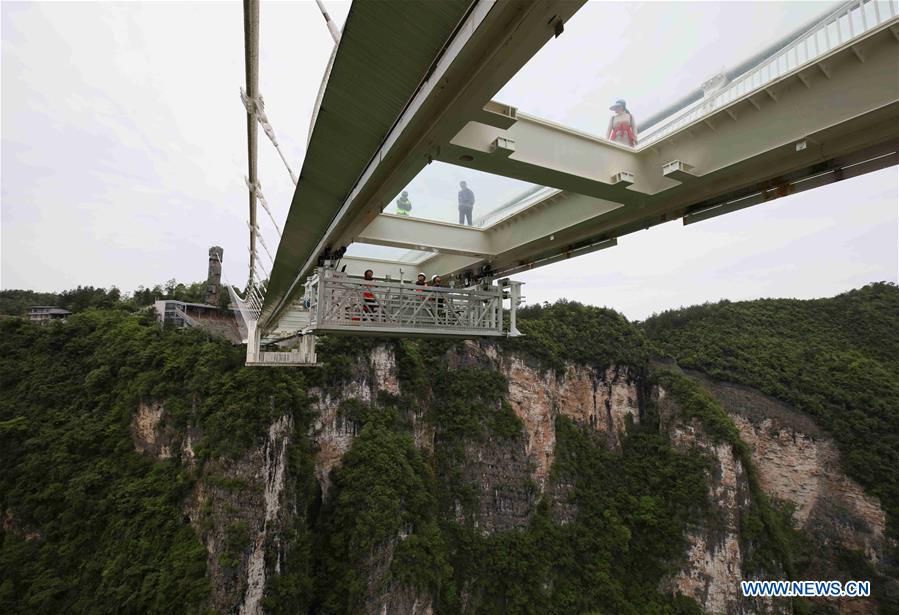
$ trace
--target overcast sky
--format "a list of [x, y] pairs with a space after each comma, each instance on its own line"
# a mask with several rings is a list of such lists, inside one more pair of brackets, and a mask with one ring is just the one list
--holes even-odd
[[[86, 284], [132, 289], [174, 278], [189, 282], [205, 278], [207, 248], [215, 243], [225, 248], [225, 273], [235, 284], [244, 283], [247, 263], [246, 118], [237, 90], [244, 84], [242, 3], [2, 3], [2, 206], [0, 216], [0, 287], [58, 290]], [[621, 238], [618, 247], [523, 274], [528, 302], [566, 298], [617, 308], [633, 319], [664, 309], [723, 298], [828, 296], [873, 281], [899, 278], [899, 173], [892, 168], [687, 227], [674, 222]], [[811, 2], [641, 3], [590, 3], [495, 97], [522, 110], [590, 132], [603, 131], [611, 101], [624, 96], [639, 121], [668, 105], [723, 68], [733, 67], [761, 48], [817, 17], [834, 4]], [[284, 152], [296, 172], [301, 167], [312, 109], [332, 42], [314, 1], [261, 4], [260, 89]], [[464, 174], [479, 195], [475, 217], [528, 185], [433, 163], [410, 186], [417, 213], [435, 219], [454, 219], [455, 207], [445, 205], [444, 196]], [[260, 132], [260, 180], [280, 224], [285, 217], [294, 188], [276, 153]], [[344, 2], [325, 2], [333, 18], [342, 25], [350, 4]], [[260, 224], [272, 250], [278, 244], [274, 231], [260, 210]]]

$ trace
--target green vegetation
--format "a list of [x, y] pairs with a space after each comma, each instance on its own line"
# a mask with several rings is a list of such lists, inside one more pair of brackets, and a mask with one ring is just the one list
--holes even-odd
[[[183, 612], [202, 604], [210, 588], [205, 578], [206, 550], [188, 521], [185, 508], [195, 477], [178, 459], [154, 461], [135, 453], [129, 426], [139, 404], [147, 399], [164, 403], [174, 429], [192, 423], [204, 432], [196, 451], [201, 461], [212, 456], [235, 457], [261, 440], [273, 417], [290, 411], [302, 419], [306, 399], [289, 371], [243, 369], [243, 350], [190, 331], [160, 329], [152, 320], [120, 311], [89, 310], [71, 317], [67, 323], [34, 324], [18, 319], [0, 321], [0, 500], [3, 521], [0, 552], [0, 611], [5, 613], [116, 612], [166, 613]], [[234, 528], [234, 550], [240, 541], [239, 528]]]
[[781, 400], [810, 415], [817, 424], [831, 433], [840, 449], [845, 470], [871, 493], [879, 497], [889, 517], [889, 534], [899, 538], [899, 352], [899, 287], [881, 282], [829, 299], [807, 301], [791, 300], [766, 300], [735, 303], [725, 302], [665, 312], [644, 322], [646, 334], [682, 367], [701, 371], [714, 378], [749, 385]]
[[[501, 374], [486, 366], [454, 364], [446, 359], [461, 348], [452, 342], [404, 341], [395, 345], [404, 388], [413, 392], [402, 398], [383, 395], [373, 406], [355, 400], [342, 404], [338, 412], [362, 430], [334, 473], [329, 501], [319, 517], [316, 573], [319, 601], [315, 606], [322, 613], [359, 612], [376, 569], [381, 592], [406, 587], [436, 597], [435, 608], [439, 613], [552, 613], [585, 612], [599, 607], [610, 613], [700, 613], [693, 601], [661, 594], [657, 588], [664, 575], [674, 571], [684, 550], [684, 525], [700, 521], [708, 512], [705, 459], [674, 452], [651, 420], [646, 428], [634, 427], [632, 435], [624, 439], [621, 453], [610, 452], [606, 441], [563, 418], [557, 423], [557, 444], [553, 480], [572, 487], [559, 503], [543, 499], [522, 529], [486, 535], [473, 524], [482, 512], [480, 488], [465, 471], [470, 451], [494, 447], [524, 447], [523, 425], [506, 401], [507, 385]], [[414, 448], [406, 420], [413, 413], [436, 430], [433, 457]], [[574, 506], [575, 517], [562, 525], [555, 517], [554, 506]], [[388, 572], [383, 569], [389, 552], [395, 554]]]
[[745, 553], [746, 571], [752, 574], [772, 573], [782, 569], [788, 578], [796, 578], [791, 547], [794, 535], [790, 518], [774, 507], [761, 488], [756, 469], [752, 463], [750, 449], [740, 438], [739, 432], [726, 412], [701, 386], [688, 377], [669, 371], [664, 371], [657, 375], [658, 381], [676, 401], [685, 419], [696, 419], [714, 442], [729, 444], [734, 455], [741, 463], [747, 476], [751, 498], [748, 514], [741, 518], [741, 549]]
[[[280, 575], [271, 575], [263, 606], [273, 612], [359, 613], [372, 593], [403, 590], [433, 597], [436, 612], [698, 614], [694, 601], [658, 591], [663, 579], [683, 564], [686, 529], [697, 524], [714, 529], [718, 519], [708, 499], [709, 458], [672, 448], [649, 397], [649, 360], [658, 349], [685, 366], [761, 389], [804, 410], [835, 435], [852, 473], [895, 512], [899, 392], [899, 291], [892, 285], [876, 285], [830, 300], [727, 303], [664, 313], [637, 327], [613, 311], [566, 302], [523, 309], [519, 326], [528, 336], [497, 344], [559, 374], [567, 363], [627, 365], [637, 380], [641, 417], [613, 451], [604, 437], [563, 417], [557, 418], [555, 460], [544, 496], [530, 480], [524, 426], [508, 402], [508, 383], [486, 355], [479, 357], [461, 342], [328, 337], [318, 347], [326, 368], [306, 370], [243, 368], [244, 350], [194, 331], [160, 328], [148, 315], [131, 313], [142, 300], [96, 289], [80, 289], [78, 312], [65, 323], [36, 324], [13, 318], [0, 323], [0, 612], [202, 612], [211, 587], [206, 575], [207, 553], [199, 535], [218, 530], [221, 541], [214, 562], [230, 580], [249, 553], [255, 530], [239, 516], [216, 520], [210, 503], [195, 510], [196, 528], [187, 515], [198, 480], [238, 501], [251, 485], [227, 473], [230, 464], [261, 444], [272, 421], [288, 412], [294, 418], [284, 499], [297, 511], [277, 537], [279, 548], [266, 549], [270, 571], [278, 551]], [[741, 539], [749, 570], [762, 575], [802, 575], [812, 549], [790, 526], [788, 512], [762, 494], [745, 444], [722, 408], [689, 377], [666, 372], [655, 375], [677, 401], [686, 419], [696, 419], [714, 441], [728, 443], [747, 471], [753, 503], [742, 517]], [[337, 411], [357, 436], [332, 477], [324, 504], [313, 471], [308, 389], [331, 393], [360, 375], [360, 364], [382, 343], [395, 351], [402, 396], [379, 394], [373, 404], [350, 398]], [[135, 453], [131, 424], [140, 404], [163, 403], [174, 458], [161, 460]], [[485, 533], [483, 516], [500, 505], [481, 483], [482, 472], [497, 471], [528, 506], [513, 530]], [[194, 444], [196, 467], [180, 462], [179, 439], [188, 427], [201, 436]], [[841, 568], [875, 579], [866, 561], [847, 551]], [[4, 293], [0, 305], [63, 303]], [[417, 447], [412, 434], [433, 433], [434, 449]]]
[[205, 302], [206, 282], [197, 282], [187, 285], [172, 279], [162, 285], [158, 284], [147, 288], [141, 286], [131, 294], [122, 294], [120, 290], [114, 287], [109, 289], [87, 286], [56, 293], [44, 293], [19, 289], [0, 290], [0, 315], [10, 315], [21, 316], [25, 315], [28, 307], [38, 305], [51, 305], [65, 308], [73, 312], [80, 312], [90, 308], [103, 309], [120, 309], [133, 310], [153, 304], [155, 300], [169, 299], [187, 302], [200, 303]]
[[484, 536], [474, 527], [445, 520], [443, 524], [453, 575], [444, 585], [437, 611], [455, 613], [462, 607], [462, 591], [478, 597], [478, 613], [560, 613], [595, 612], [633, 614], [649, 613], [668, 614], [701, 612], [691, 600], [659, 594], [657, 587], [665, 574], [674, 571], [685, 547], [683, 533], [686, 522], [699, 522], [707, 512], [706, 460], [676, 453], [658, 433], [638, 428], [624, 440], [621, 454], [611, 453], [605, 442], [561, 416], [557, 421], [557, 444], [553, 480], [571, 486], [570, 494], [562, 500], [576, 507], [574, 518], [563, 524], [554, 518], [553, 505], [548, 499], [539, 503], [529, 524], [524, 529]]
[[519, 328], [526, 336], [510, 339], [507, 345], [510, 349], [522, 351], [542, 361], [544, 365], [561, 372], [565, 362], [579, 363], [603, 368], [614, 362], [641, 368], [645, 366], [651, 354], [651, 347], [641, 329], [628, 322], [626, 318], [613, 310], [588, 306], [576, 302], [560, 301], [553, 304], [529, 306], [519, 311]]
[[414, 446], [411, 436], [400, 428], [400, 420], [394, 405], [374, 408], [366, 414], [362, 429], [339, 467], [332, 472], [333, 495], [321, 512], [320, 539], [314, 551], [318, 563], [316, 594], [321, 598], [317, 608], [327, 613], [357, 612], [362, 606], [370, 579], [390, 562], [379, 562], [375, 549], [387, 549], [396, 542], [401, 531], [411, 535], [402, 545], [400, 559], [416, 570], [416, 578], [439, 577], [445, 564], [432, 546], [436, 536], [434, 521], [434, 478], [431, 470]]

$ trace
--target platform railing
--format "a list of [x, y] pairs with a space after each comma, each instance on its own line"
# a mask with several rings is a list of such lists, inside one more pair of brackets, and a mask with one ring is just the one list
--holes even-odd
[[370, 332], [377, 334], [473, 335], [482, 336], [503, 335], [503, 290], [497, 286], [461, 289], [421, 286], [405, 283], [360, 280], [329, 270], [319, 270], [307, 283], [308, 306], [311, 313], [309, 331], [325, 331]]
[[718, 91], [703, 98], [662, 123], [650, 127], [638, 137], [641, 148], [663, 139], [675, 132], [705, 117], [715, 111], [753, 92], [760, 91], [766, 86], [786, 75], [825, 56], [836, 49], [896, 18], [899, 0], [880, 1], [876, 0], [854, 0], [843, 5], [812, 27], [804, 34], [752, 69], [736, 78]]

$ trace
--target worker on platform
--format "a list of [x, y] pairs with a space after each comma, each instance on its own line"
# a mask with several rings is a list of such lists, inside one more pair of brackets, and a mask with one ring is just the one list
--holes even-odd
[[415, 283], [415, 285], [420, 286], [427, 286], [426, 277], [426, 275], [422, 272], [420, 272], [417, 277], [417, 279]]
[[473, 191], [468, 188], [465, 181], [460, 181], [460, 190], [458, 194], [459, 225], [466, 224], [472, 227], [472, 215], [475, 198]]
[[398, 215], [405, 216], [409, 216], [411, 213], [412, 205], [411, 201], [408, 197], [408, 191], [403, 191], [398, 199], [397, 198], [396, 204], [397, 208], [396, 213]]
[[[438, 296], [433, 298], [436, 311], [435, 315], [438, 321], [442, 321], [445, 316], [445, 300], [441, 293]], [[438, 275], [432, 275], [429, 286], [438, 288], [442, 286], [442, 278]]]
[[615, 113], [609, 120], [608, 137], [610, 141], [619, 143], [633, 147], [637, 145], [636, 126], [632, 115], [627, 108], [625, 100], [619, 99], [609, 109]]
[[[363, 311], [366, 317], [366, 320], [374, 320], [373, 314], [376, 312], [378, 307], [377, 302], [372, 285], [366, 285], [363, 291]], [[373, 270], [367, 269], [364, 273], [364, 280], [374, 282], [373, 274]]]

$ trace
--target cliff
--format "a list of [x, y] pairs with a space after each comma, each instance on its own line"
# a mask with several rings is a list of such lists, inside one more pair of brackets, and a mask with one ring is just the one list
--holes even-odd
[[[526, 312], [521, 323], [529, 337], [503, 342], [384, 341], [337, 338], [322, 340], [326, 368], [304, 371], [243, 369], [238, 350], [189, 331], [162, 331], [127, 314], [82, 314], [66, 325], [42, 328], [22, 322], [2, 323], [0, 383], [9, 394], [0, 403], [2, 539], [0, 605], [5, 612], [77, 610], [365, 613], [593, 612], [626, 613], [886, 613], [895, 607], [896, 540], [881, 495], [845, 469], [846, 445], [805, 408], [745, 384], [680, 369], [667, 341], [668, 361], [651, 361], [661, 329], [646, 325], [650, 336], [612, 312], [563, 303]], [[739, 594], [740, 579], [871, 578], [876, 597], [856, 600], [747, 600]]]

